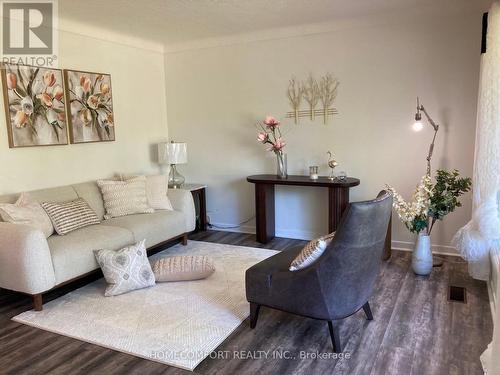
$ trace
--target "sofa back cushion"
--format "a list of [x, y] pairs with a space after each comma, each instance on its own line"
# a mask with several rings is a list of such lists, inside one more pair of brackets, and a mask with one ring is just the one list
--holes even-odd
[[[73, 200], [79, 198], [72, 186], [65, 186], [45, 189], [30, 191], [29, 193], [32, 198], [39, 203], [46, 202], [63, 202]], [[0, 203], [9, 203], [13, 204], [17, 201], [21, 194], [22, 193], [16, 193], [14, 194], [0, 195]]]
[[99, 220], [102, 221], [104, 217], [105, 212], [104, 205], [101, 192], [98, 186], [96, 181], [91, 181], [89, 182], [72, 185], [78, 196], [79, 197], [84, 199], [93, 210], [96, 214]]

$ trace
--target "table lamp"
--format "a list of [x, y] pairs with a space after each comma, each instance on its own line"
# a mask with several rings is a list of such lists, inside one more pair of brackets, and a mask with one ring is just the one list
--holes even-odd
[[168, 181], [168, 186], [175, 189], [180, 187], [184, 184], [185, 178], [177, 171], [176, 164], [183, 164], [187, 163], [187, 143], [172, 142], [168, 143], [162, 143], [158, 144], [158, 158], [159, 164], [168, 164], [171, 166]]

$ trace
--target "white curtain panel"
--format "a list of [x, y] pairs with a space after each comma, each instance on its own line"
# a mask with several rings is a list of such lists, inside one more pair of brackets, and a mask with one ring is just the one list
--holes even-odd
[[453, 240], [454, 245], [465, 259], [469, 261], [469, 272], [475, 279], [488, 280], [490, 271], [489, 253], [500, 249], [500, 88], [500, 4], [498, 0], [493, 3], [488, 15], [487, 49], [481, 58], [481, 73], [478, 100], [478, 107], [473, 180], [473, 209], [471, 221], [458, 231]]

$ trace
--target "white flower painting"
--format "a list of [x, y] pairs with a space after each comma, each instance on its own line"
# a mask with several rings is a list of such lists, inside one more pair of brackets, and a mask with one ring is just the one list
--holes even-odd
[[9, 144], [11, 148], [48, 145], [64, 145], [68, 143], [66, 120], [66, 113], [64, 97], [64, 88], [62, 70], [31, 66], [8, 64], [2, 64], [2, 78], [5, 110], [8, 130]]
[[68, 101], [67, 108], [69, 115], [70, 139], [71, 143], [78, 143], [112, 141], [115, 141], [115, 127], [113, 111], [111, 77], [109, 74], [94, 73], [69, 70], [65, 70], [64, 72], [68, 94]]

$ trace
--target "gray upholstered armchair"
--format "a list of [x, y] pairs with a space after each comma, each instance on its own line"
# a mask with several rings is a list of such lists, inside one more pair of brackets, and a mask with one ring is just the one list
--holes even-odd
[[372, 294], [375, 281], [379, 272], [384, 245], [392, 207], [392, 196], [387, 191], [382, 191], [375, 200], [351, 203], [344, 213], [333, 240], [317, 261], [305, 269], [293, 272], [288, 270], [290, 264], [300, 250], [282, 252], [255, 265], [246, 271], [246, 295], [251, 309], [250, 324], [251, 328], [255, 327], [261, 305], [307, 317], [327, 321], [334, 350], [341, 353], [342, 349], [337, 327], [332, 321], [346, 318], [363, 308], [368, 320], [373, 319], [368, 301]]

